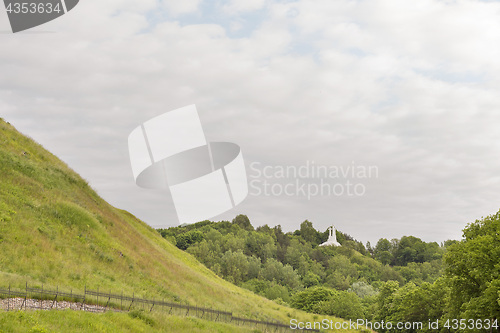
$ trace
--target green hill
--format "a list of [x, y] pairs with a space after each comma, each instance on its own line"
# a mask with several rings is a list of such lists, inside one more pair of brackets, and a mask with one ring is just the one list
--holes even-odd
[[[38, 144], [16, 131], [14, 127], [2, 120], [0, 124], [0, 286], [22, 287], [27, 283], [51, 288], [98, 289], [127, 294], [134, 293], [143, 297], [156, 298], [231, 311], [237, 316], [262, 320], [278, 320], [287, 324], [292, 317], [302, 321], [315, 321], [316, 316], [282, 306], [234, 285], [220, 278], [190, 255], [180, 250], [164, 239], [153, 229], [127, 212], [114, 208], [97, 195], [82, 178], [61, 161]], [[24, 324], [31, 329], [40, 326], [40, 332], [65, 331], [96, 331], [151, 331], [151, 326], [137, 318], [118, 313], [104, 314], [75, 314], [70, 311], [60, 311], [55, 314], [51, 312], [41, 312], [24, 314], [0, 312], [0, 332], [4, 326], [8, 332], [14, 331], [25, 332]], [[244, 329], [222, 324], [152, 313], [155, 319], [154, 328], [161, 331], [235, 331]], [[70, 330], [67, 326], [69, 321], [75, 323]]]

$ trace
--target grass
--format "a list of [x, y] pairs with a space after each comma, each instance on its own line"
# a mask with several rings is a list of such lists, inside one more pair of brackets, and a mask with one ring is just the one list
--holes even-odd
[[[237, 316], [261, 320], [278, 320], [286, 323], [293, 317], [303, 321], [313, 321], [313, 315], [279, 305], [221, 279], [190, 255], [178, 249], [159, 235], [155, 230], [126, 211], [114, 208], [97, 195], [87, 182], [56, 157], [32, 140], [16, 131], [10, 124], [0, 121], [0, 286], [23, 288], [26, 282], [32, 286], [42, 286], [48, 289], [56, 288], [82, 290], [86, 287], [90, 289], [135, 295], [146, 298], [156, 298], [231, 311]], [[59, 312], [52, 314], [43, 312], [26, 314], [27, 318], [37, 318], [41, 324], [48, 325], [51, 318], [62, 317], [64, 322], [73, 320], [73, 316], [98, 317], [94, 324], [110, 325], [110, 331], [116, 327], [120, 328], [118, 321], [131, 324], [130, 318], [120, 314], [99, 315]], [[15, 316], [29, 327], [29, 319], [23, 319], [23, 314], [10, 314], [0, 313], [0, 324], [6, 318], [10, 320]], [[187, 328], [179, 330], [191, 331], [192, 326], [191, 319], [180, 318], [176, 325], [186, 322]], [[173, 318], [159, 318], [163, 328], [171, 327]]]
[[245, 327], [237, 327], [225, 323], [215, 322], [189, 317], [181, 317], [174, 315], [165, 315], [157, 313], [147, 314], [140, 312], [120, 313], [109, 312], [102, 314], [66, 310], [58, 311], [18, 311], [2, 313], [0, 317], [0, 333], [42, 333], [61, 332], [84, 333], [120, 333], [125, 332], [136, 333], [157, 331], [166, 332], [229, 332], [253, 332], [253, 329]]

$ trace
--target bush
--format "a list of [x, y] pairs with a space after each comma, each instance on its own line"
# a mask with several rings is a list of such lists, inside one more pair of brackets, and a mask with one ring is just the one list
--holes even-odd
[[343, 291], [339, 291], [341, 292], [334, 293], [328, 300], [322, 301], [313, 306], [312, 311], [321, 314], [330, 315], [346, 319], [356, 320], [364, 317], [364, 309], [359, 297], [353, 292]]
[[309, 288], [303, 291], [299, 292], [292, 297], [291, 305], [297, 309], [301, 309], [308, 312], [312, 312], [316, 305], [321, 302], [330, 300], [329, 299], [335, 294], [339, 292], [328, 288], [322, 287], [312, 287], [314, 288]]

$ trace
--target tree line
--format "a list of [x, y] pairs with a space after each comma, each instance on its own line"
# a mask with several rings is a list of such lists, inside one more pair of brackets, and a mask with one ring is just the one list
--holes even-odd
[[[395, 322], [440, 320], [441, 324], [454, 319], [490, 319], [492, 324], [500, 314], [500, 265], [496, 262], [500, 256], [500, 213], [471, 223], [464, 230], [464, 238], [460, 241], [449, 240], [439, 244], [435, 242], [425, 242], [415, 236], [405, 236], [399, 239], [380, 239], [373, 248], [369, 242], [365, 245], [347, 234], [337, 231], [337, 239], [342, 247], [319, 247], [328, 237], [328, 229], [322, 232], [315, 229], [310, 221], [301, 222], [299, 230], [284, 233], [281, 226], [261, 226], [255, 229], [246, 215], [238, 215], [231, 221], [216, 222], [206, 221], [186, 226], [158, 230], [162, 236], [181, 249], [190, 253], [221, 277], [235, 284], [280, 303], [315, 313], [332, 315], [346, 319], [363, 319]], [[428, 328], [424, 325], [423, 331], [453, 331], [453, 327]]]

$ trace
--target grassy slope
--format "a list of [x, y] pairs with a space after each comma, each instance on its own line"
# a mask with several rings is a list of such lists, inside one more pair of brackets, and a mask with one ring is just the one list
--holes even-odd
[[192, 333], [205, 332], [233, 332], [237, 333], [252, 332], [251, 328], [237, 327], [224, 323], [207, 321], [191, 317], [182, 317], [157, 313], [147, 314], [137, 318], [124, 313], [119, 313], [109, 312], [102, 314], [66, 310], [64, 311], [21, 311], [0, 313], [0, 333], [20, 333], [31, 332], [35, 333], [56, 332], [68, 332], [75, 333], [86, 332], [147, 333], [160, 330], [163, 332], [188, 332]]
[[[46, 288], [59, 286], [79, 290], [85, 288], [107, 290], [150, 297], [183, 302], [233, 311], [235, 315], [262, 320], [272, 319], [288, 322], [290, 317], [305, 321], [313, 321], [313, 315], [281, 306], [222, 280], [188, 254], [181, 251], [163, 239], [156, 231], [127, 212], [112, 207], [97, 195], [82, 178], [61, 161], [32, 140], [19, 133], [10, 125], [0, 119], [0, 286], [13, 285], [21, 288], [25, 282], [36, 285], [44, 284]], [[36, 315], [41, 318], [46, 315]]]

